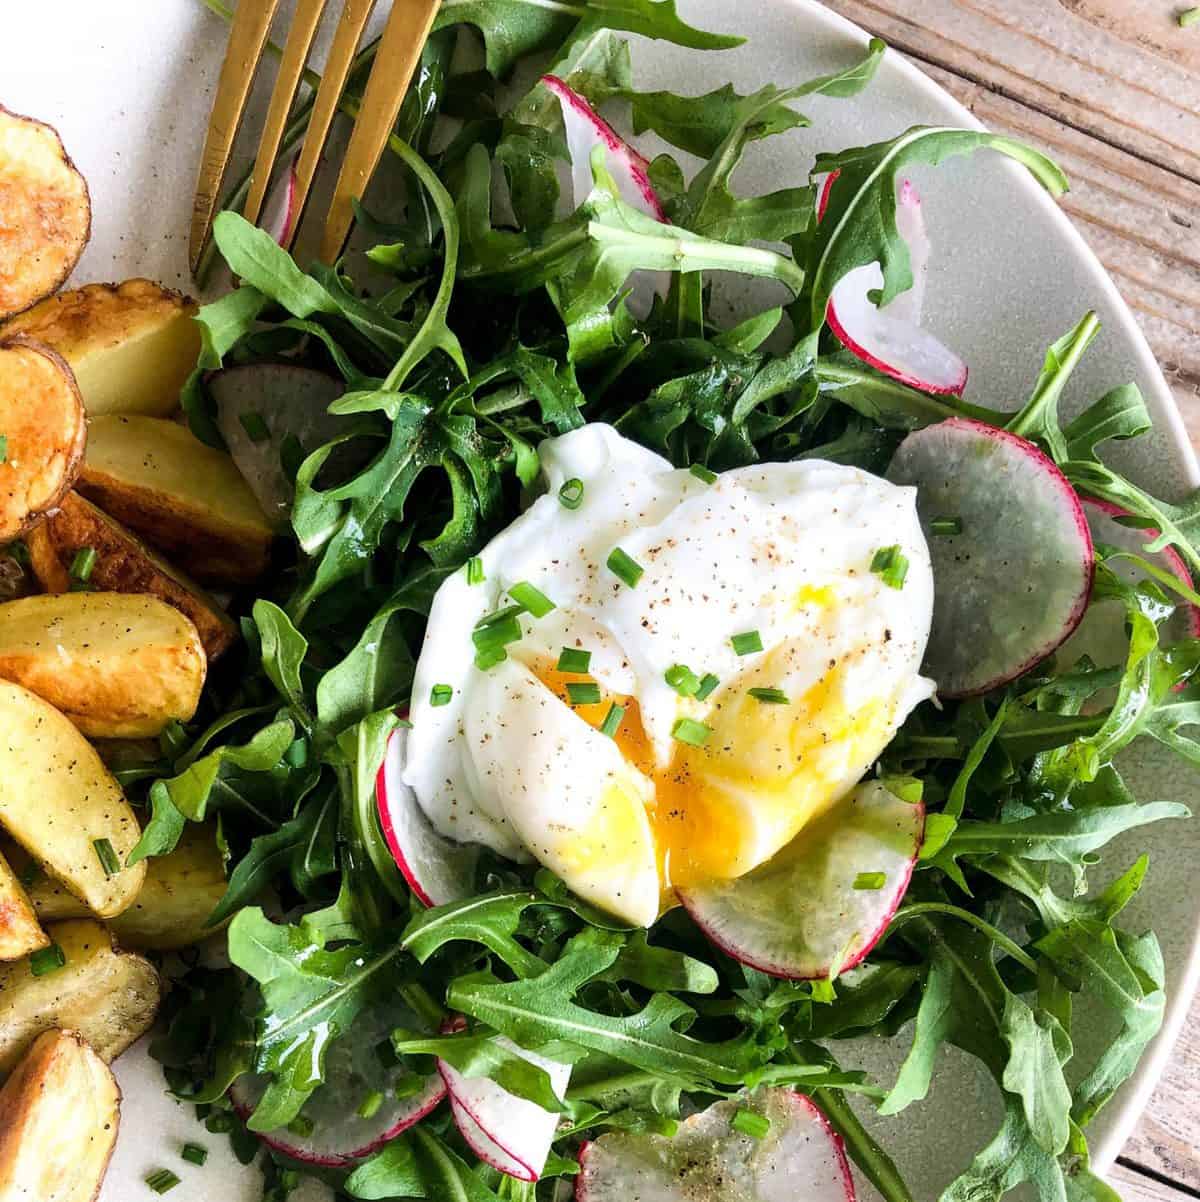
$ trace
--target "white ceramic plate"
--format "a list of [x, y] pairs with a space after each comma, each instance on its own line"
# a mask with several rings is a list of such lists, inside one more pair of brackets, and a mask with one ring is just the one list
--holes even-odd
[[[94, 236], [75, 276], [77, 282], [147, 275], [187, 290], [186, 233], [199, 153], [224, 43], [225, 26], [193, 0], [43, 0], [8, 7], [0, 50], [0, 103], [54, 123], [89, 181], [94, 205]], [[933, 326], [971, 364], [970, 400], [1013, 408], [1026, 396], [1046, 345], [1093, 307], [1103, 319], [1104, 333], [1070, 386], [1068, 402], [1078, 406], [1129, 378], [1140, 383], [1156, 420], [1155, 435], [1121, 448], [1119, 465], [1170, 498], [1200, 482], [1181, 422], [1148, 347], [1108, 277], [1066, 219], [1019, 168], [985, 154], [920, 174], [935, 251], [928, 304]], [[737, 30], [751, 39], [742, 50], [704, 55], [637, 40], [634, 69], [640, 85], [697, 94], [731, 78], [744, 92], [769, 81], [785, 86], [845, 65], [859, 55], [866, 39], [859, 30], [809, 0], [680, 0], [682, 15], [705, 28]], [[1110, 1164], [1147, 1099], [1184, 1014], [1197, 977], [1198, 898], [1193, 869], [1200, 856], [1200, 823], [1166, 823], [1139, 831], [1109, 853], [1104, 871], [1124, 867], [1143, 850], [1153, 857], [1149, 882], [1127, 915], [1131, 929], [1153, 924], [1163, 942], [1172, 997], [1165, 1029], [1133, 1079], [1091, 1130], [1096, 1163]], [[194, 1120], [190, 1109], [166, 1098], [158, 1069], [138, 1047], [116, 1066], [126, 1098], [121, 1139], [101, 1202], [130, 1202], [151, 1196], [141, 1180], [149, 1169], [168, 1164], [184, 1177], [171, 1202], [252, 1202], [258, 1198], [256, 1171], [233, 1163], [222, 1137], [209, 1136]], [[972, 117], [930, 80], [897, 56], [888, 56], [869, 92], [853, 102], [813, 98], [804, 105], [815, 127], [752, 147], [740, 182], [748, 192], [802, 179], [815, 151], [884, 139], [915, 123], [976, 125]], [[965, 1057], [946, 1055], [930, 1099], [880, 1131], [920, 1198], [932, 1198], [994, 1131], [999, 1118], [992, 1087]], [[1141, 797], [1187, 801], [1197, 794], [1197, 775], [1154, 751], [1128, 768]], [[904, 1047], [873, 1044], [840, 1048], [843, 1059], [890, 1073]], [[206, 1168], [179, 1163], [178, 1147], [195, 1138], [212, 1149]], [[1076, 1025], [1100, 1042], [1112, 1034], [1105, 1019]], [[256, 112], [266, 104], [260, 87]]]

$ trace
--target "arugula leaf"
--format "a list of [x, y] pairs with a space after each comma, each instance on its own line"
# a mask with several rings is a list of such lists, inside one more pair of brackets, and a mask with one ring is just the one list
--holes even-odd
[[308, 650], [307, 640], [296, 629], [284, 611], [270, 601], [257, 600], [251, 610], [260, 641], [262, 666], [269, 679], [300, 721], [307, 726], [309, 718], [300, 672]]
[[1146, 434], [1153, 427], [1141, 389], [1134, 383], [1127, 383], [1109, 391], [1080, 414], [1063, 429], [1063, 438], [1066, 444], [1066, 459], [1071, 460], [1095, 459], [1096, 447], [1102, 442], [1110, 440], [1126, 440]]
[[469, 898], [426, 910], [413, 918], [401, 937], [400, 945], [422, 964], [446, 944], [455, 941], [466, 941], [481, 944], [502, 959], [514, 972], [523, 977], [536, 976], [544, 970], [545, 964], [513, 939], [524, 912], [530, 906], [547, 902], [541, 894], [530, 891], [510, 891]]
[[302, 271], [291, 257], [269, 233], [251, 224], [238, 214], [226, 210], [215, 216], [213, 235], [221, 254], [235, 275], [264, 296], [283, 306], [295, 317], [303, 319], [318, 313], [335, 314], [339, 312], [339, 304], [316, 279]]
[[501, 1202], [500, 1197], [484, 1184], [458, 1155], [423, 1127], [418, 1125], [412, 1129], [411, 1137], [416, 1161], [422, 1178], [424, 1196], [434, 1198], [441, 1202]]
[[640, 930], [631, 933], [626, 943], [622, 946], [614, 963], [596, 979], [630, 982], [654, 991], [665, 991], [710, 994], [717, 990], [720, 981], [716, 972], [707, 964], [681, 952], [649, 944], [646, 932]]
[[940, 1202], [974, 1202], [986, 1198], [998, 1198], [1026, 1181], [1033, 1185], [1039, 1202], [1068, 1202], [1066, 1180], [1057, 1159], [1037, 1143], [1018, 1102], [1012, 1098], [1006, 1098], [1005, 1117], [997, 1136], [975, 1158], [969, 1168], [942, 1193]]
[[1002, 1077], [1003, 1087], [1021, 1100], [1030, 1134], [1043, 1151], [1056, 1155], [1064, 1150], [1068, 1142], [1071, 1093], [1063, 1072], [1063, 1064], [1070, 1054], [1070, 1041], [1058, 1020], [1052, 1015], [1040, 1010], [1036, 1011], [1011, 991], [1006, 997], [1000, 1032], [1011, 1052]]
[[418, 1198], [426, 1196], [424, 1179], [417, 1165], [417, 1158], [409, 1137], [402, 1135], [384, 1145], [382, 1149], [356, 1167], [347, 1178], [343, 1187], [351, 1197], [370, 1201], [400, 1198]]
[[692, 1009], [669, 994], [654, 994], [643, 1009], [626, 1017], [612, 1017], [583, 1008], [571, 1000], [581, 986], [613, 967], [624, 939], [618, 933], [589, 928], [569, 941], [558, 961], [536, 977], [505, 983], [486, 973], [455, 979], [447, 988], [447, 1005], [490, 1025], [526, 1047], [559, 1040], [599, 1051], [637, 1067], [690, 1080], [740, 1084], [748, 1071], [763, 1062], [767, 1055], [748, 1034], [721, 1042], [705, 1042], [682, 1035], [676, 1026], [694, 1016]]
[[816, 228], [809, 248], [806, 326], [814, 331], [822, 326], [830, 295], [840, 279], [856, 268], [879, 261], [885, 281], [878, 302], [881, 308], [913, 285], [908, 248], [896, 227], [896, 176], [903, 167], [918, 163], [936, 165], [951, 157], [989, 148], [1021, 162], [1053, 196], [1067, 191], [1067, 182], [1060, 169], [1042, 154], [1008, 137], [983, 132], [942, 127], [917, 126], [889, 141], [837, 153], [817, 155], [813, 175], [840, 173], [830, 191], [826, 215]]

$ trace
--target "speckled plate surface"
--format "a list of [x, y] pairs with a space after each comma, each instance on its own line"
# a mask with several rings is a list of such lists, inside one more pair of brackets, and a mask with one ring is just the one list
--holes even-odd
[[[78, 282], [144, 275], [187, 289], [186, 233], [198, 157], [223, 48], [224, 26], [195, 0], [43, 0], [7, 5], [0, 47], [0, 103], [54, 123], [90, 183], [94, 207], [94, 236], [74, 278]], [[1177, 495], [1200, 481], [1180, 420], [1147, 345], [1111, 282], [1064, 216], [1019, 169], [990, 155], [918, 172], [935, 249], [928, 302], [931, 324], [971, 365], [969, 400], [1015, 408], [1029, 391], [1045, 346], [1092, 307], [1101, 315], [1105, 331], [1071, 384], [1067, 404], [1081, 405], [1116, 384], [1134, 378], [1148, 396], [1156, 433], [1119, 449], [1120, 466], [1164, 495]], [[769, 81], [785, 86], [852, 62], [866, 40], [859, 30], [809, 0], [679, 0], [682, 14], [699, 25], [745, 33], [751, 40], [742, 49], [705, 56], [641, 41], [634, 51], [639, 85], [697, 94], [731, 78], [743, 92]], [[1110, 850], [1101, 873], [1115, 871], [1146, 850], [1153, 861], [1148, 884], [1127, 914], [1130, 929], [1154, 925], [1163, 943], [1172, 995], [1166, 1027], [1137, 1074], [1092, 1128], [1095, 1159], [1102, 1168], [1112, 1161], [1148, 1097], [1196, 985], [1199, 896], [1193, 886], [1200, 849], [1200, 822], [1146, 827]], [[165, 1097], [158, 1069], [138, 1046], [116, 1066], [126, 1096], [121, 1138], [101, 1202], [131, 1202], [150, 1196], [141, 1179], [152, 1168], [168, 1163], [184, 1177], [171, 1202], [251, 1202], [259, 1197], [256, 1171], [236, 1165], [220, 1138], [205, 1134], [186, 1108]], [[814, 127], [752, 146], [739, 183], [749, 192], [801, 179], [816, 151], [883, 139], [915, 123], [976, 124], [969, 114], [936, 85], [899, 57], [888, 57], [870, 91], [852, 102], [813, 98], [805, 102]], [[946, 1053], [930, 1098], [881, 1131], [921, 1199], [932, 1198], [995, 1130], [999, 1115], [992, 1090], [966, 1058]], [[1190, 801], [1198, 792], [1198, 775], [1153, 749], [1125, 766], [1142, 798]], [[842, 1060], [890, 1073], [903, 1052], [903, 1041], [842, 1046]], [[178, 1147], [189, 1137], [208, 1144], [213, 1152], [203, 1170], [178, 1162]], [[1076, 1026], [1101, 1041], [1112, 1035], [1104, 1019]], [[295, 1196], [302, 1202], [320, 1195], [317, 1188]]]

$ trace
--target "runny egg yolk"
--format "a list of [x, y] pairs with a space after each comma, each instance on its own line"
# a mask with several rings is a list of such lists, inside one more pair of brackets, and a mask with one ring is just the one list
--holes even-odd
[[[613, 739], [623, 759], [653, 784], [653, 802], [646, 808], [656, 848], [664, 908], [673, 902], [673, 888], [739, 876], [761, 863], [834, 803], [853, 784], [864, 765], [888, 740], [896, 705], [887, 698], [873, 698], [850, 713], [842, 699], [842, 672], [836, 663], [802, 694], [785, 705], [764, 704], [748, 694], [749, 687], [773, 685], [773, 654], [766, 655], [754, 671], [746, 673], [734, 687], [717, 694], [703, 719], [712, 731], [702, 748], [675, 742], [671, 761], [665, 768], [657, 762], [635, 698], [607, 693], [598, 703], [571, 706], [580, 719], [599, 730], [614, 703], [626, 710]], [[565, 704], [570, 704], [566, 684], [589, 679], [542, 664], [533, 670], [541, 682]], [[611, 830], [583, 843], [614, 847]], [[600, 807], [604, 814], [621, 813], [621, 805]], [[581, 844], [578, 855], [590, 861], [593, 851]]]

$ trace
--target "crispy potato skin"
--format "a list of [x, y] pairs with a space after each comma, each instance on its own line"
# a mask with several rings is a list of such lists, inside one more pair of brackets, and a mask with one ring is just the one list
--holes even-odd
[[0, 962], [18, 959], [48, 945], [49, 941], [39, 924], [32, 902], [13, 870], [8, 860], [0, 853]]
[[37, 1036], [56, 1027], [77, 1030], [107, 1064], [151, 1027], [162, 995], [162, 984], [156, 969], [143, 957], [116, 949], [109, 931], [96, 920], [82, 919], [53, 924], [46, 929], [49, 937], [62, 951], [66, 961], [62, 969], [34, 978], [26, 960], [0, 966], [0, 1074], [10, 1071]]
[[0, 342], [0, 429], [6, 437], [6, 459], [0, 466], [0, 545], [21, 536], [46, 512], [54, 508], [71, 487], [80, 469], [87, 438], [87, 422], [74, 378], [66, 362], [55, 351], [21, 334]]
[[46, 592], [63, 593], [71, 587], [68, 566], [77, 550], [90, 546], [98, 554], [89, 584], [96, 590], [157, 596], [189, 618], [195, 626], [210, 663], [231, 646], [237, 637], [237, 628], [218, 604], [185, 576], [166, 563], [114, 520], [73, 491], [63, 499], [61, 507], [30, 533], [27, 543], [35, 576]]
[[198, 305], [190, 298], [145, 279], [135, 278], [117, 285], [96, 283], [48, 297], [4, 326], [2, 334], [24, 333], [50, 346], [63, 356], [73, 371], [89, 417], [113, 414], [139, 414], [166, 417], [178, 408], [180, 390], [196, 364], [200, 349], [199, 328], [193, 319]]
[[81, 732], [91, 737], [130, 738], [157, 735], [171, 719], [188, 720], [194, 715], [208, 666], [195, 624], [177, 610], [156, 597], [108, 592], [70, 592], [38, 595], [0, 604], [0, 677], [24, 686], [66, 715]]
[[[168, 951], [196, 944], [216, 933], [221, 927], [204, 925], [225, 891], [227, 882], [213, 824], [187, 824], [176, 849], [166, 856], [149, 859], [146, 880], [132, 906], [106, 924], [123, 947], [139, 951]], [[89, 916], [84, 905], [59, 883], [43, 875], [30, 886], [29, 896], [39, 921], [46, 923]], [[18, 849], [12, 852], [13, 864], [27, 863], [26, 855]]]
[[81, 1035], [74, 1031], [48, 1030], [38, 1038], [0, 1091], [0, 1202], [91, 1202], [98, 1195], [115, 1143], [119, 1127], [121, 1092], [110, 1070]]
[[92, 843], [107, 837], [122, 866], [140, 837], [140, 825], [120, 788], [90, 744], [61, 713], [33, 693], [8, 681], [0, 681], [0, 753], [5, 765], [0, 777], [0, 825], [52, 875], [59, 879], [97, 915], [113, 917], [132, 904], [145, 878], [144, 862], [107, 876]]
[[97, 418], [91, 425], [88, 453], [80, 471], [77, 491], [163, 552], [185, 558], [190, 572], [202, 581], [249, 583], [261, 576], [267, 566], [274, 533], [270, 523], [228, 454], [202, 444], [184, 426], [160, 419], [140, 417]]
[[0, 320], [22, 311], [57, 289], [72, 271], [88, 241], [91, 230], [91, 207], [87, 184], [70, 159], [57, 132], [47, 124], [14, 113], [0, 105]]

